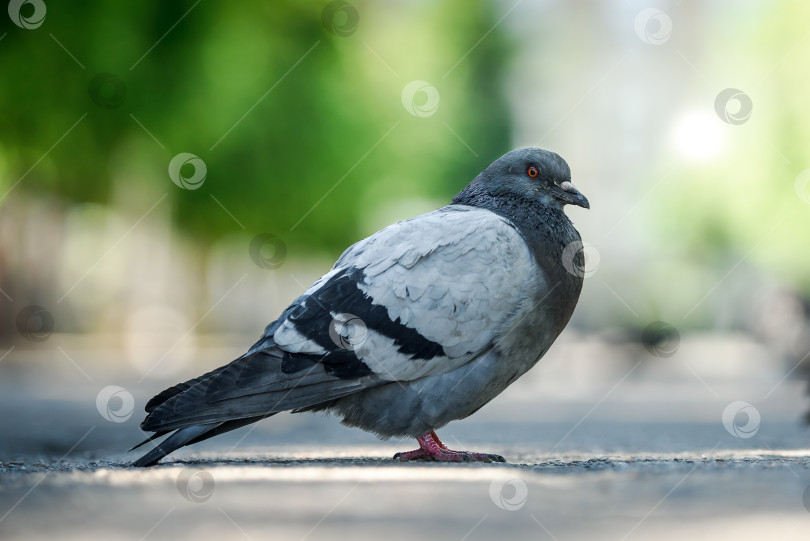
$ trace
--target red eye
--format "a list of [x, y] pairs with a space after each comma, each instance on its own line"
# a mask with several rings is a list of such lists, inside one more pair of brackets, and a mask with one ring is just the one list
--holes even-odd
[[529, 168], [528, 166], [527, 172], [528, 176], [532, 178], [536, 178], [539, 174], [538, 168], [534, 166], [530, 166]]

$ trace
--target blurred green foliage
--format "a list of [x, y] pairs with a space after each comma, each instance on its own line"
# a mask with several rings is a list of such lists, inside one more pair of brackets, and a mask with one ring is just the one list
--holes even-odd
[[[321, 19], [326, 2], [279, 1], [259, 3], [127, 1], [72, 4], [47, 2], [47, 17], [39, 29], [25, 31], [1, 16], [0, 64], [6, 80], [0, 87], [0, 193], [4, 193], [32, 168], [1, 206], [20, 193], [57, 198], [65, 202], [115, 204], [137, 217], [168, 192], [175, 224], [204, 247], [243, 225], [250, 233], [273, 232], [290, 246], [338, 251], [364, 234], [360, 218], [386, 201], [422, 197], [447, 201], [493, 158], [509, 149], [509, 118], [500, 84], [509, 46], [498, 29], [487, 34], [494, 24], [490, 4], [459, 1], [389, 4], [354, 2], [360, 20], [355, 31], [345, 38], [328, 31]], [[174, 186], [167, 173], [168, 161], [181, 151], [199, 155], [207, 164], [207, 178], [201, 188], [190, 192]], [[407, 113], [400, 100], [401, 90], [412, 80], [427, 80], [439, 90], [441, 101], [436, 114], [422, 119]], [[121, 105], [103, 108], [93, 101], [89, 87], [95, 75], [112, 73], [126, 85]], [[86, 117], [60, 142], [62, 135], [86, 113]], [[235, 221], [219, 206], [214, 197], [235, 217]]]
[[[806, 25], [810, 12], [809, 3], [792, 3], [789, 10], [776, 2], [747, 5], [730, 17], [723, 6], [714, 6], [711, 47], [707, 48], [700, 69], [711, 76], [712, 91], [720, 92], [724, 86], [736, 85], [750, 96], [754, 106], [750, 117], [742, 126], [724, 125], [727, 150], [717, 159], [708, 163], [678, 164], [683, 168], [674, 180], [661, 183], [659, 203], [653, 210], [657, 236], [666, 242], [669, 250], [694, 268], [713, 270], [704, 286], [707, 290], [723, 282], [733, 273], [739, 279], [738, 269], [754, 264], [767, 280], [810, 295], [810, 252], [805, 247], [810, 220], [806, 198], [810, 197], [810, 187], [800, 185], [798, 175], [809, 166], [807, 144], [810, 132], [807, 86], [810, 61]], [[650, 181], [655, 182], [666, 175], [662, 168]], [[702, 89], [707, 82], [701, 78], [696, 84]], [[672, 277], [683, 280], [686, 271]], [[740, 295], [751, 295], [751, 291], [741, 291]]]

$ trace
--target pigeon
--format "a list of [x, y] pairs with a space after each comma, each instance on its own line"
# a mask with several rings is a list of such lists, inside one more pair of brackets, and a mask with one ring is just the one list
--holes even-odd
[[283, 412], [329, 412], [341, 418], [344, 425], [358, 427], [384, 438], [415, 437], [420, 448], [393, 456], [398, 461], [427, 460], [446, 462], [505, 462], [500, 455], [447, 449], [434, 430], [475, 413], [538, 362], [568, 323], [581, 292], [584, 260], [581, 237], [563, 210], [566, 203], [589, 209], [589, 201], [572, 185], [569, 165], [556, 153], [535, 147], [512, 150], [489, 165], [443, 208], [392, 225], [350, 246], [327, 272], [267, 326], [262, 336], [242, 357], [203, 375], [167, 389], [148, 401], [141, 429], [155, 434], [135, 447], [169, 434], [167, 438], [132, 464], [136, 466], [153, 466], [170, 452]]

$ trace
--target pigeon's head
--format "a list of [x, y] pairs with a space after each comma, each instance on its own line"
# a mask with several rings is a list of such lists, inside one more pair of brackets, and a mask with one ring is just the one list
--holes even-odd
[[509, 152], [492, 163], [469, 184], [453, 201], [463, 204], [470, 196], [483, 195], [498, 199], [507, 198], [535, 202], [545, 205], [560, 208], [569, 203], [588, 209], [589, 205], [587, 198], [578, 191], [571, 181], [571, 174], [568, 164], [557, 153], [537, 148], [523, 148]]

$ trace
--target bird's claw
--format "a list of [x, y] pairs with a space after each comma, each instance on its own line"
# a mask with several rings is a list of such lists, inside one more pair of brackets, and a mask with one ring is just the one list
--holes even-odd
[[434, 431], [431, 431], [416, 440], [420, 443], [420, 448], [412, 451], [396, 453], [392, 459], [402, 462], [419, 460], [443, 462], [482, 462], [486, 463], [495, 462], [506, 462], [503, 456], [495, 454], [470, 452], [468, 451], [457, 451], [449, 449], [440, 441]]
[[412, 451], [395, 453], [393, 459], [401, 462], [416, 461], [420, 460], [425, 461], [448, 462], [482, 462], [486, 463], [497, 462], [505, 463], [505, 459], [501, 455], [486, 453], [478, 453], [465, 451], [443, 450], [439, 453], [435, 454], [430, 454], [420, 449]]

